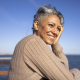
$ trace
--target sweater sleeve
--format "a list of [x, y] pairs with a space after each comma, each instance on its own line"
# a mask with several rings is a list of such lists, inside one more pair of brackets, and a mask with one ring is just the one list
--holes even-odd
[[61, 62], [65, 67], [69, 69], [68, 60], [64, 53], [63, 52], [63, 48], [58, 44], [60, 43], [55, 43], [57, 44], [53, 44], [52, 47], [51, 45], [53, 53], [59, 58]]
[[76, 80], [80, 80], [80, 70], [79, 70], [75, 68], [73, 69], [71, 69], [70, 72], [74, 75], [75, 79]]
[[[32, 70], [39, 74], [37, 71], [38, 69], [42, 75], [43, 76], [47, 79], [52, 80], [75, 80], [75, 77], [74, 76], [69, 70], [70, 69], [68, 69], [63, 65], [62, 65], [60, 61], [53, 53], [49, 47], [48, 45], [47, 47], [47, 45], [42, 39], [38, 37], [34, 37], [34, 38], [28, 41], [26, 45], [25, 43], [24, 51], [24, 55], [23, 55], [25, 63], [27, 64], [27, 61], [29, 65], [29, 61], [32, 65], [36, 66], [36, 69], [34, 66], [33, 68], [31, 67]], [[76, 80], [80, 80], [78, 79], [76, 79]]]

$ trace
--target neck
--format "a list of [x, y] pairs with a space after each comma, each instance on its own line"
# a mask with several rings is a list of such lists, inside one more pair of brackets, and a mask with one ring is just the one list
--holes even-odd
[[32, 34], [37, 35], [37, 31], [36, 31]]

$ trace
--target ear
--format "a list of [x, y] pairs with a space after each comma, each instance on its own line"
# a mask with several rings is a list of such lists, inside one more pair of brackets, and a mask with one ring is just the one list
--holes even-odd
[[35, 21], [34, 24], [34, 29], [37, 30], [38, 30], [39, 22], [40, 21]]

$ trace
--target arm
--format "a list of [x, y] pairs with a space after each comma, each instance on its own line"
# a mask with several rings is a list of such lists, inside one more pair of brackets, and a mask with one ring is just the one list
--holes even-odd
[[69, 69], [67, 57], [65, 55], [62, 50], [62, 47], [57, 43], [55, 44], [54, 44], [51, 46], [52, 48], [53, 53], [59, 58], [61, 62], [65, 67]]
[[75, 79], [76, 80], [80, 80], [80, 70], [79, 70], [75, 68], [73, 69], [71, 69], [70, 72], [74, 75]]
[[59, 40], [62, 34], [64, 28], [62, 26], [59, 28], [61, 28], [60, 32], [57, 38], [51, 46], [53, 52], [60, 60], [62, 64], [64, 64], [65, 67], [69, 69], [67, 57], [65, 55], [62, 50], [62, 48], [58, 43]]
[[[34, 38], [29, 41], [28, 42], [25, 46], [24, 51], [24, 60], [27, 64], [28, 60], [27, 62], [27, 56], [30, 62], [31, 61], [32, 62], [34, 66], [35, 66], [37, 67], [32, 69], [35, 71], [37, 71], [37, 69], [38, 69], [44, 77], [50, 80], [75, 80], [75, 77], [74, 76], [66, 67], [65, 69], [65, 66], [61, 64], [61, 63], [58, 58], [57, 58], [46, 44], [41, 38], [37, 37]], [[76, 80], [80, 80], [78, 79], [76, 79]], [[38, 71], [37, 73], [39, 74]]]

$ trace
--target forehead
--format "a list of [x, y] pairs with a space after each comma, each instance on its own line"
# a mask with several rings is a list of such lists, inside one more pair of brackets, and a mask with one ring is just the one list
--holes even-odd
[[50, 15], [42, 17], [42, 19], [41, 24], [50, 23], [55, 23], [56, 25], [60, 25], [60, 20], [58, 16], [54, 15]]
[[60, 24], [60, 20], [58, 16], [54, 15], [49, 15], [46, 20], [48, 21], [46, 22], [52, 22], [56, 24]]
[[54, 23], [59, 26], [61, 26], [59, 17], [56, 15], [49, 15], [45, 16], [41, 16], [39, 20], [40, 24], [44, 24], [45, 25], [49, 23]]

